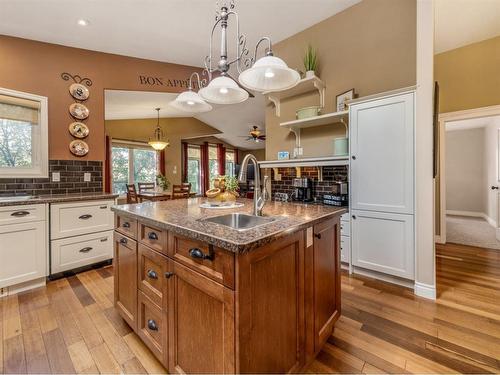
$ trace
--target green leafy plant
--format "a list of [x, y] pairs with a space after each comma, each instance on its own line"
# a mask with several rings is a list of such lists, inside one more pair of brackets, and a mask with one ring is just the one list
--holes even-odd
[[303, 60], [304, 64], [304, 67], [306, 71], [316, 71], [317, 65], [317, 53], [315, 49], [310, 45], [309, 44], [305, 55]]
[[167, 190], [170, 185], [170, 183], [166, 177], [162, 174], [157, 174], [156, 177], [156, 181], [158, 186], [160, 186], [163, 190]]
[[226, 175], [221, 177], [225, 178], [224, 179], [224, 182], [225, 190], [231, 192], [237, 192], [239, 189], [239, 184], [238, 180], [235, 176], [231, 176]]

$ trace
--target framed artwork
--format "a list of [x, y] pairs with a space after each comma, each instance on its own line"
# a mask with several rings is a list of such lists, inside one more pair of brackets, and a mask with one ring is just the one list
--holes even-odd
[[336, 111], [343, 111], [347, 110], [346, 100], [347, 101], [355, 98], [355, 90], [354, 88], [347, 91], [336, 96]]

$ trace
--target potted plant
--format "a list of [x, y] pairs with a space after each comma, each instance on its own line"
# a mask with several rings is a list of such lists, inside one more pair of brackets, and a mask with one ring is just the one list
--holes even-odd
[[317, 53], [315, 49], [310, 45], [309, 44], [305, 55], [303, 60], [305, 71], [306, 69], [305, 77], [308, 78], [315, 76], [315, 72], [317, 68]]
[[169, 188], [170, 184], [170, 183], [166, 177], [162, 174], [161, 173], [156, 175], [156, 182], [157, 186], [161, 188], [164, 192], [165, 191]]

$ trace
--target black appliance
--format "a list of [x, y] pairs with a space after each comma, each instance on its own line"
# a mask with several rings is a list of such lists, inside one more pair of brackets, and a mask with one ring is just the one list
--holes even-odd
[[312, 180], [309, 178], [293, 178], [293, 184], [294, 190], [293, 199], [296, 201], [305, 202], [309, 202], [313, 201], [313, 195]]

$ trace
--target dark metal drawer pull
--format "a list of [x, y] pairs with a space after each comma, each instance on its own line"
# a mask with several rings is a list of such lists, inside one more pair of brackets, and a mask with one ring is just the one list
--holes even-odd
[[88, 214], [85, 214], [78, 217], [80, 218], [78, 219], [85, 220], [92, 218], [92, 215]]
[[85, 247], [81, 249], [78, 251], [82, 253], [87, 253], [91, 251], [94, 248], [90, 247]]
[[153, 319], [149, 319], [147, 323], [149, 329], [154, 331], [158, 331], [158, 327], [156, 323]]
[[313, 235], [318, 239], [321, 239], [321, 234], [319, 233]]
[[122, 225], [123, 228], [130, 228], [130, 223], [128, 222], [124, 222]]
[[169, 278], [173, 276], [175, 274], [172, 272], [165, 272], [165, 278], [169, 279]]
[[148, 234], [148, 238], [151, 240], [158, 240], [158, 235], [154, 232], [149, 232]]
[[109, 239], [106, 237], [102, 238], [101, 237], [100, 242], [105, 242]]
[[127, 244], [127, 242], [128, 242], [126, 238], [122, 237], [119, 242], [122, 244]]
[[107, 206], [100, 206], [100, 209], [106, 209], [109, 207]]
[[23, 217], [28, 215], [31, 213], [28, 211], [16, 211], [12, 213], [11, 212], [11, 216], [18, 217]]
[[193, 248], [189, 250], [189, 255], [193, 258], [198, 259], [209, 260], [213, 260], [213, 254], [205, 254], [198, 248]]
[[147, 276], [152, 279], [158, 279], [158, 277], [157, 273], [153, 270], [148, 270], [147, 272]]

